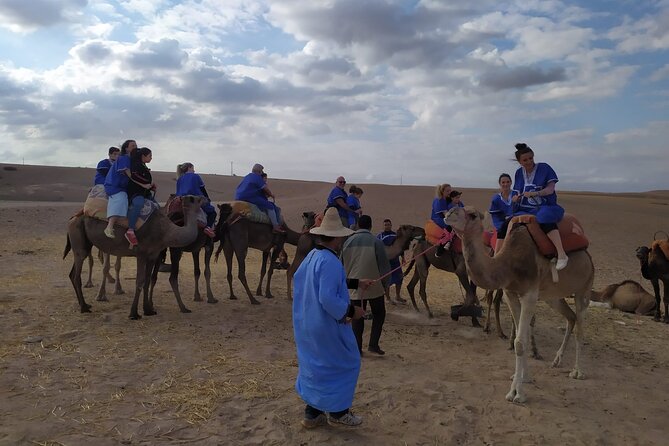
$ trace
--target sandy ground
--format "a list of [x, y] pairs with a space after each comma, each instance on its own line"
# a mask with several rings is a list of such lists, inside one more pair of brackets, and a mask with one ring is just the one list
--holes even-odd
[[[449, 307], [463, 299], [454, 275], [431, 269], [427, 293], [436, 318], [429, 319], [409, 306], [390, 306], [381, 342], [386, 357], [365, 355], [353, 409], [365, 419], [360, 429], [324, 427], [308, 431], [299, 426], [303, 405], [293, 390], [297, 367], [284, 271], [275, 273], [272, 288], [276, 298], [251, 307], [238, 281], [233, 284], [240, 300], [229, 300], [223, 262], [213, 265], [213, 290], [220, 303], [193, 302], [192, 261], [184, 256], [180, 288], [192, 313], [180, 314], [165, 274], [160, 275], [155, 296], [158, 315], [135, 321], [127, 320], [135, 276], [133, 259], [125, 260], [121, 275], [126, 295], [111, 295], [111, 302], [95, 302], [96, 288], [84, 290], [94, 313], [80, 314], [68, 275], [73, 257], [62, 259], [67, 219], [80, 207], [93, 174], [91, 169], [0, 165], [0, 325], [4, 339], [0, 347], [0, 444], [82, 445], [151, 444], [313, 444], [446, 445], [455, 444], [524, 445], [547, 444], [604, 445], [666, 444], [669, 428], [666, 421], [669, 392], [666, 388], [669, 354], [666, 344], [669, 327], [646, 318], [594, 307], [588, 310], [584, 367], [588, 379], [576, 381], [567, 377], [575, 355], [572, 341], [560, 369], [549, 367], [564, 332], [564, 322], [544, 304], [538, 305], [537, 342], [545, 360], [529, 362], [534, 382], [528, 385], [528, 403], [518, 406], [505, 401], [515, 360], [505, 341], [471, 326], [468, 320], [452, 321], [448, 316]], [[561, 192], [560, 203], [580, 218], [592, 243], [590, 250], [596, 266], [595, 289], [626, 279], [638, 280], [649, 291], [651, 285], [641, 277], [634, 249], [649, 244], [656, 230], [669, 231], [669, 192], [616, 195]], [[422, 225], [428, 214], [433, 190], [426, 187], [363, 185], [362, 207], [378, 222], [389, 216], [396, 224]], [[270, 180], [290, 226], [299, 230], [302, 211], [321, 209], [332, 183]], [[215, 201], [229, 200], [240, 177], [204, 176]], [[464, 189], [463, 202], [486, 208], [492, 190]], [[165, 200], [174, 186], [173, 173], [157, 173], [160, 200]], [[252, 289], [258, 281], [259, 253], [251, 250], [248, 261]], [[510, 331], [509, 311], [502, 307], [504, 330]], [[95, 263], [94, 285], [100, 284], [100, 265]]]

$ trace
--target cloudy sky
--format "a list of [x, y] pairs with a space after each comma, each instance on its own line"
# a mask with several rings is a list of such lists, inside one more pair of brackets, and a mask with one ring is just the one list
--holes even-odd
[[637, 191], [669, 188], [669, 0], [508, 1], [386, 0], [0, 0], [0, 153], [2, 162], [93, 167], [111, 146], [131, 137], [154, 151], [153, 170], [173, 170], [178, 162], [191, 161], [201, 173], [246, 174], [254, 162], [262, 163], [271, 177], [332, 181], [341, 173], [351, 182], [430, 185], [445, 181], [462, 187], [495, 187], [499, 172], [514, 172], [513, 143], [524, 141], [534, 148], [536, 160], [550, 163], [558, 173], [562, 190]]

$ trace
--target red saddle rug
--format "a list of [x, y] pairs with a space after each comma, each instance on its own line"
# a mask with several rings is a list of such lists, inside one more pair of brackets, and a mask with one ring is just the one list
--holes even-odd
[[[585, 249], [589, 246], [589, 242], [579, 221], [571, 214], [565, 213], [563, 218], [558, 224], [558, 228], [564, 249], [568, 253], [573, 251]], [[556, 255], [556, 251], [555, 247], [548, 237], [542, 230], [536, 220], [535, 215], [521, 215], [512, 218], [513, 224], [521, 223], [526, 225], [530, 234], [543, 256], [552, 257]]]

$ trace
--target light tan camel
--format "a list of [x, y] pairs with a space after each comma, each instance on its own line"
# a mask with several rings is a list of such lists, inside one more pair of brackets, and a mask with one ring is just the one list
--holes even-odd
[[[184, 197], [184, 212], [186, 216], [186, 225], [182, 227], [173, 224], [163, 213], [156, 211], [136, 233], [140, 244], [132, 250], [123, 235], [125, 229], [115, 225], [115, 239], [109, 239], [103, 232], [108, 222], [85, 216], [72, 217], [68, 225], [67, 242], [63, 258], [72, 249], [74, 257], [74, 262], [69, 276], [74, 288], [82, 313], [90, 312], [91, 306], [84, 301], [81, 280], [81, 272], [84, 260], [90, 253], [94, 245], [104, 252], [120, 257], [137, 257], [136, 287], [130, 314], [130, 319], [139, 319], [138, 308], [139, 293], [143, 290], [143, 309], [146, 316], [156, 314], [152, 300], [149, 296], [150, 276], [154, 285], [157, 274], [157, 261], [161, 251], [168, 247], [182, 247], [190, 244], [197, 238], [198, 228], [196, 216], [203, 202], [203, 197]], [[178, 304], [182, 312], [189, 312], [181, 300], [177, 297]]]
[[[392, 258], [396, 257], [408, 249], [412, 241], [425, 236], [425, 232], [423, 228], [410, 225], [401, 225], [396, 232], [397, 236], [392, 245], [385, 246], [387, 257]], [[287, 280], [288, 298], [292, 300], [292, 277], [305, 257], [316, 245], [317, 236], [305, 232], [299, 239], [294, 259], [287, 273]], [[307, 225], [309, 217], [306, 212], [303, 217], [305, 220], [305, 226]]]
[[[525, 350], [529, 347], [530, 322], [534, 313], [537, 300], [541, 299], [567, 319], [567, 327], [563, 341], [553, 362], [553, 366], [559, 366], [566, 345], [575, 324], [576, 328], [576, 354], [575, 365], [569, 377], [580, 379], [585, 378], [579, 362], [583, 335], [583, 321], [589, 302], [589, 297], [594, 275], [594, 267], [587, 249], [570, 253], [568, 266], [559, 273], [559, 280], [555, 283], [552, 278], [551, 262], [540, 253], [525, 225], [516, 225], [506, 238], [503, 249], [491, 258], [482, 240], [482, 214], [472, 207], [451, 209], [448, 213], [445, 220], [463, 240], [463, 251], [468, 270], [474, 282], [487, 289], [503, 289], [518, 330], [514, 343], [516, 356], [516, 366], [510, 391], [506, 395], [506, 400], [521, 403], [527, 400], [523, 388], [523, 383], [529, 380]], [[564, 297], [574, 295], [576, 313], [572, 312]]]
[[650, 248], [644, 246], [637, 248], [636, 255], [640, 262], [642, 276], [650, 281], [653, 287], [656, 302], [654, 320], [659, 322], [662, 316], [660, 307], [661, 299], [660, 287], [659, 282], [662, 282], [664, 287], [664, 307], [665, 309], [664, 322], [669, 324], [669, 259], [662, 250], [659, 243], [655, 241]]
[[656, 302], [654, 296], [649, 293], [637, 282], [630, 280], [625, 281], [607, 286], [601, 291], [591, 290], [591, 300], [597, 302], [602, 302], [608, 304], [610, 308], [617, 309], [624, 312], [633, 313], [640, 315], [652, 316], [655, 312]]
[[[415, 299], [414, 292], [416, 284], [420, 281], [419, 293], [430, 318], [434, 317], [427, 302], [426, 286], [430, 265], [438, 269], [453, 273], [457, 276], [461, 286], [464, 291], [464, 303], [460, 310], [461, 311], [466, 308], [472, 308], [476, 311], [480, 306], [476, 293], [476, 284], [470, 280], [464, 258], [462, 254], [458, 253], [453, 249], [448, 250], [442, 255], [438, 257], [435, 254], [437, 249], [436, 245], [431, 244], [424, 239], [415, 244], [414, 251], [414, 257], [405, 274], [410, 271], [412, 264], [416, 263], [413, 276], [407, 285], [407, 290], [411, 299], [412, 304], [415, 310], [419, 311]], [[472, 325], [476, 327], [480, 327], [477, 317], [473, 314], [472, 319]], [[450, 316], [455, 320], [459, 317], [456, 313]]]
[[257, 223], [234, 214], [232, 207], [229, 203], [224, 203], [219, 206], [219, 219], [215, 230], [220, 239], [220, 244], [216, 254], [216, 259], [223, 249], [227, 267], [227, 277], [230, 293], [230, 299], [237, 299], [232, 286], [232, 266], [233, 256], [237, 257], [238, 267], [238, 277], [244, 288], [252, 304], [261, 304], [258, 300], [254, 298], [248, 285], [245, 272], [245, 261], [249, 247], [265, 252], [272, 252], [270, 267], [267, 277], [265, 298], [273, 298], [270, 288], [275, 262], [288, 237], [295, 240], [299, 239], [300, 234], [283, 225], [284, 233], [274, 233], [271, 224]]

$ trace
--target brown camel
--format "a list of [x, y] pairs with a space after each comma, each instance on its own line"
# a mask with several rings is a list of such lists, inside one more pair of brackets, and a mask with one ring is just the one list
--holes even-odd
[[659, 282], [662, 281], [664, 288], [664, 307], [665, 313], [663, 323], [669, 323], [669, 260], [661, 248], [660, 243], [654, 242], [651, 248], [643, 246], [636, 249], [636, 255], [640, 262], [642, 276], [651, 282], [654, 292], [656, 302], [654, 320], [659, 322], [662, 316], [660, 307], [661, 301], [660, 287]]
[[245, 273], [245, 260], [249, 247], [265, 252], [272, 252], [270, 268], [268, 274], [265, 294], [265, 298], [273, 298], [270, 288], [274, 267], [272, 267], [287, 239], [298, 239], [300, 234], [283, 225], [284, 233], [274, 233], [271, 224], [257, 223], [239, 215], [234, 214], [232, 207], [229, 203], [224, 203], [219, 206], [219, 220], [216, 227], [216, 232], [220, 239], [220, 245], [217, 251], [216, 258], [223, 249], [227, 266], [227, 279], [230, 291], [230, 299], [237, 299], [232, 286], [232, 266], [233, 256], [237, 257], [238, 267], [238, 277], [244, 288], [252, 305], [261, 303], [254, 298], [248, 285]]
[[[76, 216], [71, 219], [68, 226], [67, 242], [64, 253], [64, 258], [71, 248], [74, 256], [74, 262], [69, 276], [74, 288], [82, 313], [90, 312], [91, 306], [85, 302], [82, 290], [81, 273], [83, 262], [90, 253], [93, 245], [105, 252], [120, 257], [137, 257], [136, 288], [130, 314], [130, 319], [139, 319], [138, 308], [139, 293], [143, 290], [143, 307], [145, 316], [157, 314], [149, 295], [149, 285], [153, 267], [153, 284], [157, 273], [157, 260], [161, 251], [168, 247], [182, 247], [191, 244], [197, 236], [198, 232], [196, 216], [203, 202], [203, 198], [190, 196], [184, 199], [184, 212], [186, 216], [186, 225], [182, 227], [176, 226], [162, 213], [156, 211], [136, 233], [140, 244], [132, 250], [123, 235], [125, 229], [115, 225], [115, 239], [109, 239], [103, 232], [108, 222], [85, 216]], [[178, 304], [182, 312], [189, 312], [181, 300], [177, 297]]]
[[[521, 403], [527, 399], [523, 391], [523, 383], [529, 380], [525, 350], [529, 346], [530, 324], [538, 298], [543, 300], [567, 319], [567, 327], [563, 341], [553, 362], [553, 366], [559, 366], [567, 342], [575, 324], [576, 328], [576, 361], [570, 377], [584, 379], [580, 366], [580, 354], [583, 332], [583, 319], [589, 303], [589, 297], [594, 275], [594, 268], [591, 257], [585, 249], [569, 253], [569, 265], [559, 273], [558, 282], [553, 282], [554, 264], [541, 254], [525, 225], [517, 223], [507, 236], [503, 247], [494, 257], [490, 257], [482, 239], [482, 214], [472, 207], [451, 209], [448, 213], [445, 220], [463, 240], [463, 252], [468, 271], [475, 283], [487, 289], [503, 289], [518, 330], [514, 343], [516, 356], [516, 368], [511, 388], [505, 398], [509, 401]], [[571, 310], [564, 297], [574, 295], [576, 314]]]
[[[469, 278], [466, 265], [462, 254], [458, 253], [453, 249], [448, 250], [438, 257], [435, 255], [437, 246], [430, 244], [427, 240], [423, 239], [418, 242], [414, 248], [414, 258], [407, 270], [407, 274], [415, 262], [415, 269], [412, 277], [407, 285], [407, 289], [413, 306], [416, 311], [419, 311], [416, 302], [414, 292], [416, 284], [420, 281], [419, 293], [430, 318], [434, 317], [427, 302], [426, 285], [430, 266], [434, 266], [435, 268], [453, 273], [458, 277], [460, 284], [465, 292], [465, 301], [460, 310], [473, 307], [475, 315], [480, 305], [476, 293], [476, 285]], [[472, 319], [472, 325], [476, 327], [480, 327], [477, 317], [473, 314]], [[458, 315], [454, 313], [452, 317], [457, 320]]]
[[630, 280], [625, 281], [607, 286], [603, 290], [599, 292], [591, 290], [591, 300], [597, 302], [607, 303], [609, 307], [625, 312], [649, 316], [654, 315], [656, 304], [655, 297], [649, 293], [637, 282]]
[[[393, 258], [398, 256], [409, 248], [412, 241], [418, 238], [424, 237], [425, 233], [423, 228], [410, 225], [401, 225], [396, 232], [397, 236], [393, 244], [385, 247], [388, 258]], [[292, 300], [292, 277], [305, 257], [316, 245], [317, 236], [305, 232], [299, 239], [296, 251], [295, 257], [287, 273], [287, 280], [288, 298]], [[309, 216], [306, 212], [303, 216], [305, 220], [305, 226], [308, 227], [309, 220]]]

